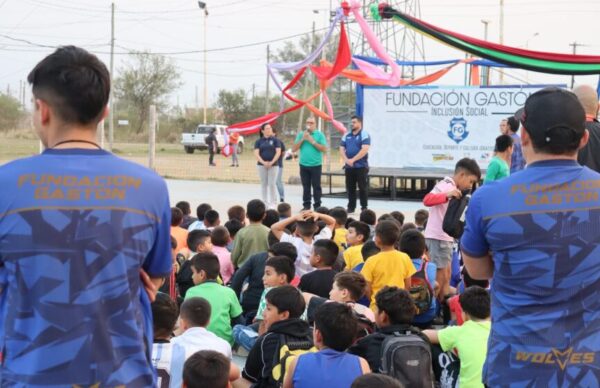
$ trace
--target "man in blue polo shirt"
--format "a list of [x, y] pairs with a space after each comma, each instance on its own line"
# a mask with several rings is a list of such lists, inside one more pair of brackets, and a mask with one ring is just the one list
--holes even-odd
[[466, 216], [466, 225], [461, 244], [464, 262], [470, 275], [477, 279], [491, 279], [492, 324], [482, 382], [488, 386], [533, 387], [599, 387], [600, 381], [600, 174], [577, 164], [577, 152], [588, 143], [589, 135], [585, 128], [585, 113], [576, 96], [571, 92], [555, 88], [547, 88], [533, 94], [527, 99], [521, 121], [523, 125], [522, 142], [527, 168], [519, 173], [480, 188], [472, 196]]
[[344, 161], [346, 187], [348, 195], [348, 213], [353, 213], [356, 208], [356, 186], [358, 185], [360, 200], [361, 210], [367, 209], [368, 205], [368, 153], [371, 142], [370, 136], [362, 128], [362, 118], [358, 116], [354, 115], [351, 120], [352, 131], [347, 133], [342, 137], [340, 145], [340, 153]]
[[152, 387], [156, 381], [151, 363], [152, 335], [153, 331], [150, 300], [155, 294], [144, 292], [148, 284], [139, 276], [142, 270], [148, 274], [155, 288], [171, 271], [169, 198], [164, 180], [147, 168], [121, 159], [101, 149], [96, 142], [96, 126], [105, 116], [110, 87], [109, 71], [99, 59], [81, 48], [67, 46], [58, 49], [36, 65], [28, 77], [34, 99], [33, 121], [35, 129], [46, 149], [42, 154], [8, 163], [0, 167], [0, 314], [0, 337], [2, 341], [0, 373], [0, 386], [110, 387]]

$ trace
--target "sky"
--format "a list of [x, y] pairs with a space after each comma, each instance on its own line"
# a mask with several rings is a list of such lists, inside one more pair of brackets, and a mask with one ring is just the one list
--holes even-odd
[[[250, 95], [252, 88], [257, 93], [264, 93], [266, 86], [267, 41], [272, 52], [283, 46], [283, 40], [299, 41], [300, 35], [310, 33], [314, 22], [317, 30], [324, 29], [328, 23], [330, 4], [335, 8], [340, 2], [327, 0], [283, 1], [259, 0], [206, 0], [208, 12], [207, 23], [207, 85], [209, 106], [214, 102], [219, 90], [243, 88]], [[0, 91], [5, 93], [8, 87], [16, 97], [20, 86], [36, 63], [60, 45], [75, 44], [96, 53], [108, 66], [110, 56], [111, 16], [109, 0], [0, 0]], [[195, 0], [116, 0], [115, 7], [115, 74], [128, 63], [131, 50], [163, 53], [173, 60], [182, 76], [182, 86], [170, 96], [171, 103], [190, 107], [196, 105], [196, 87], [198, 91], [199, 106], [203, 105], [203, 14]], [[600, 43], [597, 39], [600, 2], [589, 0], [504, 0], [504, 44], [535, 50], [568, 53], [572, 51], [571, 42], [578, 42], [577, 52], [583, 54], [600, 54]], [[408, 0], [399, 2], [389, 1], [400, 10], [408, 3], [420, 4], [420, 18], [435, 25], [471, 36], [484, 38], [484, 19], [489, 21], [488, 40], [499, 42], [500, 0]], [[570, 76], [548, 75], [518, 70], [506, 70], [505, 84], [537, 83], [570, 84]], [[426, 60], [462, 58], [465, 54], [419, 35], [417, 41], [421, 41]], [[390, 50], [395, 51], [404, 33], [400, 26], [387, 22], [373, 25], [383, 34]], [[457, 67], [437, 83], [445, 85], [461, 85], [464, 81], [464, 67]], [[360, 54], [361, 38], [355, 23], [349, 27], [355, 54]], [[576, 76], [576, 83], [598, 84], [598, 76]], [[492, 72], [492, 83], [498, 83], [499, 75]], [[429, 72], [440, 69], [431, 67]]]

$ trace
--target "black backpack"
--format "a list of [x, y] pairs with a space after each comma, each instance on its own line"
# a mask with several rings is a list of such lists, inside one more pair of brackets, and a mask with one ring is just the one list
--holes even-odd
[[434, 377], [432, 363], [432, 357], [430, 344], [413, 330], [409, 330], [404, 333], [396, 332], [392, 335], [387, 335], [382, 344], [381, 351], [381, 373], [385, 374], [399, 381], [406, 388], [433, 388], [434, 384]]
[[442, 227], [443, 231], [453, 238], [458, 239], [462, 236], [464, 229], [464, 215], [470, 199], [470, 190], [463, 190], [461, 199], [452, 198], [449, 203], [443, 221]]
[[434, 290], [427, 278], [426, 272], [428, 263], [423, 261], [420, 268], [411, 278], [411, 286], [409, 292], [416, 306], [417, 310], [416, 316], [422, 314], [428, 311], [431, 307], [432, 301], [434, 297]]

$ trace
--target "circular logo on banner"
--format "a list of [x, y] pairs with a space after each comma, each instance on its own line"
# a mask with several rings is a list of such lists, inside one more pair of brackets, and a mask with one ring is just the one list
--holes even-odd
[[458, 144], [467, 138], [469, 133], [467, 129], [467, 121], [462, 117], [455, 117], [450, 120], [450, 130], [448, 131], [448, 135], [452, 140]]

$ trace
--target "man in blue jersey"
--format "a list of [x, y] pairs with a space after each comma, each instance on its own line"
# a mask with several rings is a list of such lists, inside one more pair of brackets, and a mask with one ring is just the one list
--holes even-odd
[[470, 275], [477, 279], [491, 279], [492, 326], [482, 381], [488, 386], [598, 387], [600, 381], [600, 174], [577, 164], [577, 151], [587, 144], [589, 135], [585, 128], [585, 113], [576, 96], [568, 91], [555, 88], [547, 88], [533, 94], [527, 99], [521, 120], [523, 127], [522, 142], [527, 168], [520, 173], [482, 187], [475, 192], [470, 202], [466, 218], [466, 227], [461, 242], [464, 262]]
[[342, 137], [340, 145], [340, 154], [344, 160], [345, 180], [348, 197], [348, 202], [347, 213], [354, 213], [356, 206], [356, 189], [358, 184], [361, 210], [365, 210], [368, 206], [368, 152], [370, 147], [371, 141], [369, 134], [362, 128], [362, 118], [355, 115], [351, 119], [351, 130]]
[[59, 48], [36, 65], [28, 77], [34, 97], [34, 126], [46, 149], [41, 155], [15, 161], [0, 167], [0, 334], [3, 340], [0, 386], [106, 386], [149, 387], [155, 384], [154, 370], [151, 366], [152, 328], [150, 301], [161, 279], [171, 272], [169, 200], [165, 182], [153, 172], [139, 165], [125, 161], [101, 149], [96, 143], [96, 126], [105, 117], [110, 88], [109, 74], [104, 64], [83, 49], [69, 46]]

